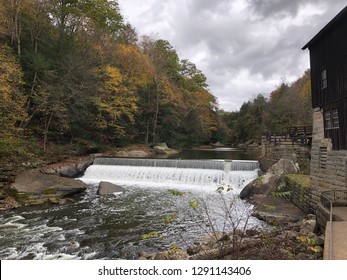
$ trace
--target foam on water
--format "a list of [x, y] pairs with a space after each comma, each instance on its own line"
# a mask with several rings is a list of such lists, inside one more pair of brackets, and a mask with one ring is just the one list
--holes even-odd
[[[90, 186], [76, 203], [64, 205], [18, 209], [17, 214], [9, 213], [0, 217], [0, 259], [71, 259], [136, 258], [139, 251], [154, 249], [158, 251], [169, 248], [172, 243], [184, 245], [207, 232], [201, 229], [204, 219], [204, 213], [196, 213], [189, 205], [191, 200], [197, 200], [208, 209], [210, 221], [222, 231], [228, 231], [234, 223], [241, 227], [247, 223], [251, 227], [260, 225], [259, 221], [250, 215], [253, 206], [238, 199], [238, 194], [247, 183], [258, 177], [257, 162], [234, 161], [232, 166], [229, 161], [227, 168], [219, 162], [210, 163], [199, 161], [180, 161], [181, 167], [174, 167], [175, 162], [160, 161], [161, 166], [152, 166], [153, 162], [148, 162], [143, 166], [136, 166], [136, 160], [121, 160], [117, 163], [128, 162], [130, 165], [109, 165], [113, 160], [107, 160], [99, 164], [95, 164], [89, 167], [81, 179]], [[106, 181], [125, 186], [126, 190], [122, 196], [101, 197], [97, 195], [97, 184], [101, 181]], [[142, 235], [156, 230], [165, 236], [161, 239], [143, 240]], [[178, 220], [167, 225], [163, 224], [162, 219], [175, 212]], [[232, 191], [221, 197], [216, 191], [219, 186], [231, 187]], [[174, 196], [166, 189], [180, 189], [185, 194], [181, 196]], [[228, 226], [224, 219], [227, 212], [233, 217], [237, 217], [235, 221], [229, 221]], [[196, 168], [182, 168], [192, 165]], [[182, 235], [187, 239], [181, 242]]]
[[226, 172], [222, 170], [214, 169], [181, 168], [165, 167], [132, 166], [110, 165], [91, 165], [86, 171], [81, 180], [88, 184], [96, 184], [102, 181], [107, 181], [116, 184], [124, 186], [145, 187], [190, 189], [200, 191], [215, 191], [218, 185], [223, 184], [231, 185], [232, 188], [239, 191], [243, 186], [258, 176], [258, 170], [248, 171], [234, 171]]
[[[79, 243], [75, 241], [65, 241], [67, 235], [76, 236], [84, 233], [81, 230], [77, 229], [65, 231], [59, 227], [52, 227], [47, 225], [45, 220], [36, 220], [37, 224], [35, 224], [35, 220], [31, 220], [34, 224], [29, 224], [23, 216], [16, 215], [8, 218], [0, 217], [0, 235], [1, 239], [0, 244], [0, 255], [2, 259], [38, 259], [42, 260], [47, 259], [86, 259], [86, 257], [91, 257], [96, 254], [92, 252], [88, 255], [83, 256], [79, 255], [80, 247]], [[59, 241], [60, 245], [52, 249], [53, 245], [51, 245]]]

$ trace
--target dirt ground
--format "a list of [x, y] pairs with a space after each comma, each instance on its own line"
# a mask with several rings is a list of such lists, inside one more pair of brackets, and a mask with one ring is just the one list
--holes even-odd
[[288, 216], [297, 217], [297, 219], [301, 219], [305, 217], [306, 214], [292, 202], [287, 198], [267, 196], [263, 195], [255, 195], [251, 198], [250, 202], [255, 205], [255, 210], [270, 213], [276, 215], [284, 215]]

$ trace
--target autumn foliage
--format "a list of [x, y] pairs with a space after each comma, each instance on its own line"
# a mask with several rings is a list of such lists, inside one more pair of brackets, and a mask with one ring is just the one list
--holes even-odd
[[[117, 0], [0, 0], [0, 155], [9, 154], [3, 147], [13, 147], [16, 151], [28, 149], [28, 140], [40, 144], [38, 150], [49, 152], [52, 145], [71, 145], [89, 147], [94, 151], [105, 145], [117, 146], [132, 142], [149, 144], [163, 141], [172, 146], [190, 146], [219, 141], [229, 142], [258, 137], [263, 129], [275, 129], [307, 119], [307, 105], [295, 108], [297, 103], [308, 104], [310, 88], [307, 82], [296, 89], [294, 104], [288, 85], [278, 88], [268, 100], [261, 96], [244, 104], [239, 112], [218, 114], [217, 100], [209, 89], [204, 74], [189, 60], [181, 59], [168, 41], [147, 36], [138, 37], [134, 28], [123, 20]], [[297, 111], [283, 111], [284, 106], [290, 106]]]
[[217, 113], [215, 97], [209, 92], [204, 75], [191, 63], [186, 60], [181, 60], [168, 41], [148, 37], [138, 38], [135, 29], [129, 24], [124, 22], [117, 1], [103, 0], [0, 0], [0, 80], [1, 100], [0, 109], [1, 141], [11, 141], [15, 138], [34, 138], [47, 153], [51, 144], [91, 143], [95, 146], [110, 145], [119, 145], [131, 142], [142, 142], [147, 144], [164, 141], [170, 145], [179, 146], [194, 145], [209, 141], [216, 128]]

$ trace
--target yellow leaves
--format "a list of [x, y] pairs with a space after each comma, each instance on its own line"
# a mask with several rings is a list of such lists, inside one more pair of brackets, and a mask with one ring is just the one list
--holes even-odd
[[306, 103], [306, 102], [310, 102], [311, 98], [311, 81], [307, 81], [304, 85], [299, 94], [299, 99], [300, 97], [301, 102]]
[[97, 107], [98, 113], [96, 120], [96, 126], [101, 129], [113, 128], [118, 134], [123, 135], [124, 133], [124, 126], [126, 125], [122, 120], [124, 117], [129, 123], [134, 123], [134, 117], [137, 107], [138, 98], [135, 92], [127, 88], [124, 84], [122, 75], [117, 67], [106, 65], [95, 70], [95, 74], [98, 79], [98, 94], [94, 102], [95, 106]]
[[109, 65], [106, 65], [104, 69], [103, 68], [104, 74], [104, 82], [102, 86], [102, 92], [110, 93], [119, 91], [119, 87], [122, 82], [122, 77], [120, 71], [116, 68]]
[[128, 45], [120, 44], [117, 48], [115, 55], [116, 55], [116, 61], [117, 65], [121, 70], [125, 78], [125, 82], [130, 85], [137, 87], [143, 87], [147, 85], [151, 82], [153, 74], [153, 70], [149, 60], [147, 56], [142, 53], [138, 47], [132, 45]]
[[2, 130], [11, 131], [15, 129], [20, 121], [24, 120], [26, 117], [25, 107], [26, 99], [22, 92], [22, 87], [23, 83], [22, 78], [23, 75], [20, 67], [14, 56], [8, 47], [0, 45], [0, 129]]
[[196, 200], [193, 200], [189, 201], [189, 206], [193, 209], [197, 209], [199, 205], [199, 202]]

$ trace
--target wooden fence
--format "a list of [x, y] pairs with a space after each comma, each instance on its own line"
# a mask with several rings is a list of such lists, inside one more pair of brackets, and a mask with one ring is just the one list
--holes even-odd
[[269, 143], [274, 145], [277, 146], [298, 146], [296, 145], [303, 146], [311, 146], [312, 138], [312, 126], [296, 126], [294, 127], [290, 127], [284, 132], [280, 134], [277, 134], [269, 132], [265, 132], [263, 135]]

